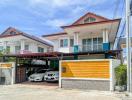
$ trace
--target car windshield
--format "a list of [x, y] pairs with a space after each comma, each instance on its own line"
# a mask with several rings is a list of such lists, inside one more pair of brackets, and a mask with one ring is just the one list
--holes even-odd
[[36, 73], [45, 73], [47, 71], [45, 70], [40, 70]]

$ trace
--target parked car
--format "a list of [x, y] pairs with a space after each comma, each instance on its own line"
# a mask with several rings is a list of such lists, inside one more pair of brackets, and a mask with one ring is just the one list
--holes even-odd
[[39, 70], [33, 74], [29, 76], [28, 80], [31, 81], [35, 81], [35, 82], [39, 81], [43, 81], [44, 79], [44, 77], [46, 73], [47, 69], [43, 69]]
[[46, 65], [46, 62], [42, 60], [34, 60], [36, 59], [32, 60], [31, 64], [36, 65]]
[[58, 82], [59, 80], [59, 71], [47, 71], [45, 75], [44, 80], [48, 82]]

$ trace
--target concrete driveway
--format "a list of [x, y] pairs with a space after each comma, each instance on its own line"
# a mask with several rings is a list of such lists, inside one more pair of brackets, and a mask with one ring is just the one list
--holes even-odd
[[[0, 86], [0, 100], [128, 100], [124, 93], [120, 94], [122, 93], [116, 93], [95, 91], [78, 90], [73, 90], [59, 89], [58, 86], [50, 85], [52, 86], [45, 85], [47, 86], [43, 85], [23, 84], [15, 84], [17, 85], [7, 86]], [[128, 99], [131, 100], [132, 100], [132, 99]]]

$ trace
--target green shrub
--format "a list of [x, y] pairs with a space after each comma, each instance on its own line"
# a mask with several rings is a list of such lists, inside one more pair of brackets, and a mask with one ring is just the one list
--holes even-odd
[[127, 83], [127, 66], [125, 65], [119, 65], [119, 66], [115, 68], [115, 73], [116, 81], [116, 85], [120, 86], [128, 84]]

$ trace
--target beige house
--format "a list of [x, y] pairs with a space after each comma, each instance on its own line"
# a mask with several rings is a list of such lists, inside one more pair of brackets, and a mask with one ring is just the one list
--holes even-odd
[[52, 51], [53, 47], [51, 44], [46, 41], [35, 36], [31, 35], [28, 34], [23, 32], [11, 27], [10, 27], [4, 31], [0, 36], [0, 51], [3, 52], [8, 51], [5, 53], [14, 54], [20, 54], [31, 53], [46, 52]]
[[86, 14], [70, 25], [60, 27], [65, 31], [63, 32], [53, 34], [45, 35], [41, 36], [45, 39], [47, 39], [53, 42], [54, 44], [54, 51], [57, 51], [67, 53], [84, 52], [96, 52], [109, 50], [113, 50], [113, 47], [120, 23], [120, 20], [122, 19], [111, 19], [105, 18], [99, 15], [97, 15], [93, 13], [88, 13]]

